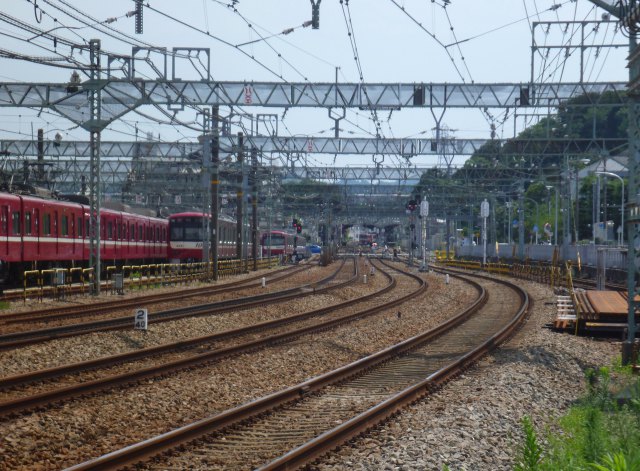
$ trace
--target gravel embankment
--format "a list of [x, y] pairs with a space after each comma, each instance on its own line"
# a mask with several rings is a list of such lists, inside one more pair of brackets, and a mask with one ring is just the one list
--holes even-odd
[[493, 354], [480, 361], [477, 365], [430, 397], [416, 404], [373, 432], [318, 463], [316, 469], [323, 471], [354, 470], [442, 470], [446, 463], [452, 471], [467, 470], [511, 470], [522, 435], [520, 420], [525, 415], [530, 415], [540, 433], [557, 417], [565, 412], [573, 401], [584, 393], [584, 373], [587, 368], [610, 365], [620, 350], [620, 342], [608, 340], [598, 340], [553, 332], [545, 328], [545, 324], [552, 321], [555, 307], [548, 304], [555, 300], [550, 287], [522, 281], [521, 285], [528, 291], [534, 303], [528, 322], [517, 335]]

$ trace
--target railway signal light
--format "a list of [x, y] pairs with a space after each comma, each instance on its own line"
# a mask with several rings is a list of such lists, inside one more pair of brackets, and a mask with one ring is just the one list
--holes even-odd
[[296, 227], [296, 231], [297, 233], [301, 233], [302, 231], [302, 225], [300, 224], [299, 223]]

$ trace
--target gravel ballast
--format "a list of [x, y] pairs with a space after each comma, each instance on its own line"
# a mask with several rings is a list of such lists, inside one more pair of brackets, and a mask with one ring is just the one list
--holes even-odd
[[446, 464], [452, 471], [465, 470], [512, 470], [522, 436], [521, 419], [525, 414], [531, 417], [538, 432], [543, 434], [547, 425], [565, 412], [573, 401], [585, 393], [584, 373], [587, 368], [611, 365], [621, 349], [619, 341], [594, 339], [553, 332], [544, 326], [555, 317], [553, 302], [555, 298], [550, 287], [519, 280], [520, 285], [528, 291], [534, 303], [527, 323], [514, 338], [459, 377], [431, 396], [417, 403], [371, 433], [319, 462], [316, 469], [327, 471], [348, 470], [442, 470]]
[[[189, 423], [213, 412], [287, 386], [381, 349], [414, 333], [432, 327], [467, 305], [473, 296], [468, 287], [454, 279], [446, 286], [442, 275], [426, 274], [431, 290], [402, 309], [402, 320], [393, 311], [330, 332], [278, 346], [271, 350], [238, 357], [204, 369], [181, 373], [102, 396], [88, 398], [0, 424], [4, 437], [0, 439], [0, 469], [58, 469], [168, 430], [167, 426]], [[608, 365], [619, 351], [619, 343], [593, 340], [554, 333], [543, 327], [554, 318], [553, 295], [550, 288], [533, 283], [519, 282], [530, 294], [534, 302], [529, 321], [508, 344], [429, 398], [416, 404], [376, 431], [324, 459], [316, 467], [327, 470], [358, 469], [441, 469], [445, 463], [453, 470], [512, 469], [515, 448], [521, 434], [519, 420], [528, 413], [540, 429], [553, 417], [563, 412], [583, 391], [583, 372], [588, 366]], [[89, 349], [92, 341], [83, 345]]]

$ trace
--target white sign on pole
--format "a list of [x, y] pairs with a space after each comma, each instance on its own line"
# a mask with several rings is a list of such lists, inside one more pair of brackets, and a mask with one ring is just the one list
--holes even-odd
[[482, 236], [483, 240], [483, 266], [486, 265], [486, 250], [487, 240], [486, 221], [490, 214], [489, 205], [488, 201], [485, 199], [481, 204], [481, 216], [483, 219], [483, 232]]
[[490, 214], [490, 210], [489, 203], [486, 199], [481, 203], [481, 217], [486, 218], [488, 218]]
[[148, 320], [148, 312], [146, 308], [140, 308], [135, 311], [134, 329], [139, 330], [147, 330]]
[[420, 203], [420, 216], [425, 217], [427, 217], [429, 212], [429, 205], [428, 201], [424, 200]]

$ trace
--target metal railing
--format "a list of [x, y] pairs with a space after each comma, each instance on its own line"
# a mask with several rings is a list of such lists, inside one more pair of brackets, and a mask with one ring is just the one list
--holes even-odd
[[[194, 283], [200, 281], [204, 282], [213, 280], [213, 262], [196, 262], [190, 263], [172, 264], [168, 263], [139, 265], [109, 266], [105, 268], [106, 274], [105, 289], [112, 293], [116, 292], [116, 277], [122, 276], [122, 288], [137, 289], [149, 289], [162, 286]], [[87, 293], [94, 279], [94, 272], [92, 268], [73, 267], [75, 268], [55, 268], [39, 270], [29, 270], [23, 272], [23, 297], [24, 303], [30, 297], [36, 297], [40, 302], [46, 296], [62, 297], [76, 290], [83, 294]], [[243, 259], [234, 259], [232, 260], [222, 260], [218, 262], [218, 274], [220, 278], [234, 276], [248, 272]], [[258, 269], [270, 268], [279, 265], [279, 258], [277, 257], [263, 258], [257, 261]]]

